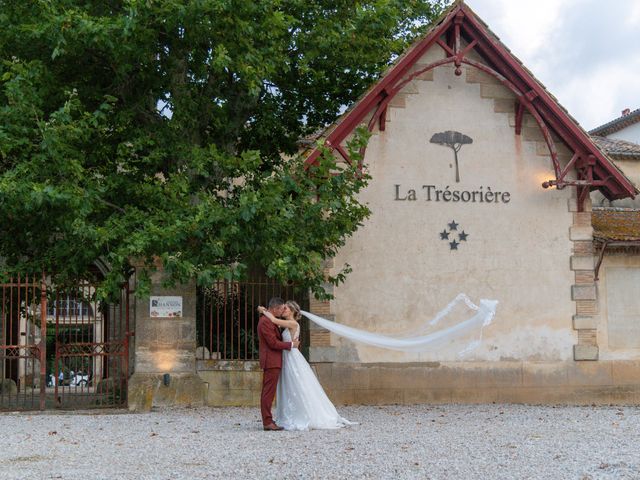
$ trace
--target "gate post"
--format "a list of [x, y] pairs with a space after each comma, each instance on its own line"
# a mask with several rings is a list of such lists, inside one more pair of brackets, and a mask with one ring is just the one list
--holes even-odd
[[[309, 321], [310, 337], [309, 361], [313, 363], [332, 363], [337, 361], [336, 349], [331, 342], [331, 332]], [[314, 314], [331, 320], [335, 320], [335, 315], [333, 315], [331, 302], [327, 300], [318, 301], [310, 291], [309, 311]], [[323, 264], [325, 277], [328, 277], [334, 265], [334, 259], [325, 259]], [[333, 286], [327, 283], [324, 286], [326, 292], [333, 294]]]
[[161, 286], [166, 275], [160, 266], [151, 276], [151, 297], [161, 297], [155, 304], [163, 303], [162, 297], [180, 297], [182, 308], [179, 315], [151, 307], [151, 298], [135, 298], [136, 310], [134, 347], [134, 373], [128, 383], [128, 403], [130, 411], [149, 411], [152, 407], [163, 406], [171, 406], [204, 405], [205, 391], [205, 384], [196, 373], [195, 353], [196, 345], [196, 286], [195, 281], [169, 288]]
[[41, 280], [40, 317], [40, 324], [41, 330], [39, 350], [40, 360], [40, 393], [39, 406], [40, 410], [44, 410], [46, 401], [46, 354], [47, 332], [47, 295], [46, 290], [47, 286], [45, 273], [43, 271]]

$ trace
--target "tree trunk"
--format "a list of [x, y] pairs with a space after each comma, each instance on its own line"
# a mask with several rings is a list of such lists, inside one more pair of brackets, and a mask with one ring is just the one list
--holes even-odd
[[460, 182], [459, 169], [458, 161], [457, 150], [455, 149], [454, 148], [455, 167], [456, 178], [455, 179], [458, 184]]

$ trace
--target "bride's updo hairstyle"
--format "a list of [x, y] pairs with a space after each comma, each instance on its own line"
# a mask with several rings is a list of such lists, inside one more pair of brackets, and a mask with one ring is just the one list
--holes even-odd
[[287, 301], [286, 303], [287, 305], [293, 313], [293, 317], [296, 321], [300, 320], [301, 316], [301, 309], [298, 303], [294, 301]]

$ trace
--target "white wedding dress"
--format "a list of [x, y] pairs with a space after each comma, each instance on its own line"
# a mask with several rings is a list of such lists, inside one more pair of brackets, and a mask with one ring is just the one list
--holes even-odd
[[[283, 364], [277, 388], [277, 401], [275, 415], [275, 422], [286, 430], [333, 429], [355, 424], [340, 416], [332, 403], [328, 398], [310, 366], [300, 351], [295, 347], [289, 351], [283, 350]], [[292, 341], [289, 329], [284, 329], [282, 335], [284, 343]], [[294, 335], [297, 340], [299, 336], [300, 328], [298, 327]]]

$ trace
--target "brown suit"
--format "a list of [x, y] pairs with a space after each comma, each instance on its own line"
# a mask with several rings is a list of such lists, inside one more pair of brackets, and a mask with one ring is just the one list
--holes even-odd
[[281, 334], [277, 326], [262, 314], [258, 322], [259, 352], [260, 365], [263, 370], [263, 381], [261, 399], [261, 412], [264, 426], [270, 425], [273, 421], [271, 410], [282, 365], [282, 350], [290, 350], [292, 345], [291, 342], [283, 342]]

